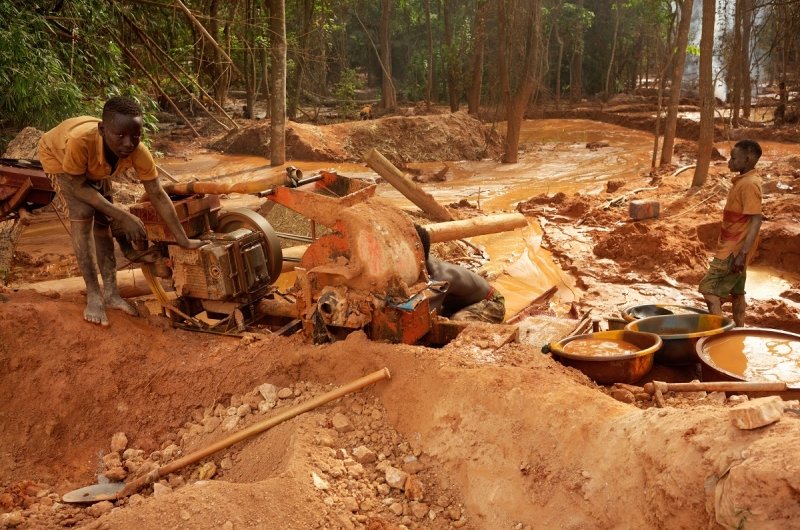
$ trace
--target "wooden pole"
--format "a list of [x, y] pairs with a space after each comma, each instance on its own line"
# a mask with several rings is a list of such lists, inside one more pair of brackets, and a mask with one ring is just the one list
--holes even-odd
[[[198, 88], [201, 92], [215, 107], [219, 111], [230, 121], [234, 129], [238, 129], [239, 125], [235, 121], [225, 110], [222, 106], [220, 106], [212, 96], [207, 93], [200, 83], [196, 81], [195, 77], [189, 73], [154, 41], [135, 24], [135, 22], [122, 12], [122, 15], [129, 24], [154, 47], [163, 55], [167, 57], [171, 64], [177, 68], [192, 84]], [[194, 94], [189, 93], [194, 99]]]
[[428, 232], [432, 243], [447, 241], [488, 234], [504, 232], [527, 226], [527, 220], [522, 213], [501, 213], [461, 220], [459, 220], [425, 225], [423, 228]]
[[437, 202], [432, 196], [417, 185], [375, 149], [371, 149], [364, 157], [367, 164], [377, 173], [390, 183], [407, 198], [422, 210], [440, 221], [453, 221], [453, 216], [448, 210]]
[[199, 132], [195, 129], [184, 114], [180, 110], [174, 102], [163, 90], [157, 81], [146, 69], [137, 58], [124, 44], [114, 32], [110, 32], [111, 37], [116, 41], [124, 52], [131, 60], [148, 78], [152, 83], [158, 92], [165, 97], [177, 114], [181, 117], [184, 122], [193, 132], [198, 137], [200, 136]]
[[229, 63], [231, 67], [239, 76], [243, 77], [242, 74], [228, 54], [224, 50], [208, 32], [204, 27], [184, 4], [179, 0], [175, 0], [175, 4], [180, 7], [197, 29], [209, 42]]
[[241, 182], [224, 182], [202, 181], [172, 183], [164, 185], [164, 190], [169, 194], [182, 195], [201, 194], [225, 194], [230, 193], [255, 194], [287, 183], [287, 177], [285, 172], [260, 179]]
[[711, 392], [715, 391], [730, 392], [782, 392], [787, 390], [787, 384], [784, 382], [753, 382], [731, 381], [703, 382], [677, 383], [668, 383], [657, 381], [644, 384], [644, 391], [652, 395], [657, 391], [664, 392], [689, 392], [704, 391]]

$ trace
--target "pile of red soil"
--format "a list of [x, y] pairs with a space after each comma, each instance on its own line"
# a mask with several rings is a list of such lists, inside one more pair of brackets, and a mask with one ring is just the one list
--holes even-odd
[[[374, 148], [397, 165], [413, 161], [476, 160], [497, 157], [502, 151], [502, 138], [496, 130], [464, 112], [437, 114], [411, 117], [395, 116], [380, 119], [320, 126], [290, 122], [286, 125], [286, 158], [299, 160], [362, 161], [363, 154]], [[223, 152], [269, 156], [269, 122], [263, 121], [230, 132], [211, 146]]]

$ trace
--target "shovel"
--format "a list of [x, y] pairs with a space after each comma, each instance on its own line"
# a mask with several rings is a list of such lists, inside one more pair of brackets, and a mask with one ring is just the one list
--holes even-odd
[[143, 476], [128, 483], [116, 482], [92, 485], [69, 492], [62, 496], [62, 501], [68, 503], [91, 503], [108, 500], [114, 501], [131, 495], [147, 485], [186, 466], [197, 462], [211, 455], [294, 417], [374, 383], [391, 377], [388, 368], [383, 368], [326, 393], [292, 407], [274, 416], [252, 425], [217, 442], [158, 468]]

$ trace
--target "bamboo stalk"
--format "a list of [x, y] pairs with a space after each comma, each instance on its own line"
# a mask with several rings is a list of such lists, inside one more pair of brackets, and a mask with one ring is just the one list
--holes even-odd
[[200, 134], [193, 126], [170, 97], [162, 89], [157, 81], [146, 69], [137, 58], [124, 44], [121, 40], [114, 32], [110, 32], [111, 37], [115, 40], [124, 52], [131, 60], [148, 78], [152, 83], [158, 92], [166, 98], [177, 114], [181, 117], [184, 122], [193, 132], [198, 138]]
[[175, 4], [180, 7], [193, 24], [210, 43], [229, 63], [232, 69], [238, 74], [243, 77], [241, 71], [236, 66], [234, 62], [224, 50], [208, 32], [202, 24], [186, 6], [179, 0], [175, 0]]

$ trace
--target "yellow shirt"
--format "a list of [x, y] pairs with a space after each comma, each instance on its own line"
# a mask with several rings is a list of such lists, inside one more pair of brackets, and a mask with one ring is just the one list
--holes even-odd
[[[756, 170], [752, 170], [744, 174], [733, 178], [733, 186], [728, 195], [724, 209], [717, 251], [715, 258], [725, 260], [732, 254], [739, 254], [753, 216], [762, 214], [762, 195], [761, 178]], [[748, 254], [747, 263], [751, 259], [758, 244], [757, 237]]]
[[111, 166], [105, 159], [103, 141], [98, 129], [99, 118], [84, 116], [66, 120], [44, 134], [39, 143], [38, 153], [45, 173], [52, 174], [64, 173], [76, 176], [84, 176], [88, 179], [96, 181], [123, 175], [135, 177], [142, 181], [154, 180], [158, 175], [153, 158], [145, 145], [141, 142], [129, 157], [119, 160], [113, 173]]

